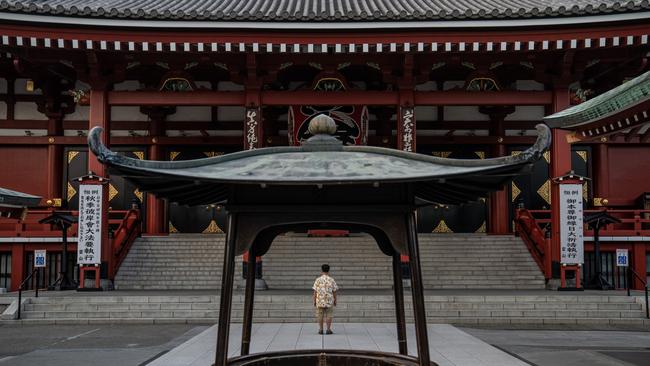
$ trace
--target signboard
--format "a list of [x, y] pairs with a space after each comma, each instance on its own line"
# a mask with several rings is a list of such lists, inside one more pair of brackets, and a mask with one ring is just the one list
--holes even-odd
[[46, 267], [46, 250], [35, 250], [34, 253], [34, 266], [35, 268], [39, 268]]
[[629, 266], [629, 262], [628, 249], [617, 249], [616, 252], [616, 262], [618, 267], [627, 267]]
[[101, 264], [101, 231], [103, 194], [101, 185], [85, 185], [83, 184], [78, 187], [80, 192], [79, 201], [78, 240], [78, 264], [87, 265]]
[[559, 190], [560, 192], [560, 228], [561, 250], [561, 264], [580, 264], [584, 263], [583, 215], [582, 184], [560, 184]]
[[[346, 145], [367, 145], [369, 114], [367, 107], [363, 105], [316, 106], [295, 105], [289, 107], [288, 114], [288, 132], [289, 145], [297, 146], [302, 144], [306, 140], [311, 137], [308, 128], [310, 121], [315, 117], [321, 114], [327, 115], [335, 121], [337, 129], [334, 135]], [[317, 77], [312, 89], [316, 91], [327, 92], [335, 92], [349, 89], [342, 76], [337, 74], [329, 75], [326, 71]]]

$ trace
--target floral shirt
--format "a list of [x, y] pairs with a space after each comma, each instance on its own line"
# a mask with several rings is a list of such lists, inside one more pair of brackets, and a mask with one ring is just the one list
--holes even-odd
[[327, 275], [323, 274], [315, 280], [314, 284], [312, 288], [316, 294], [316, 307], [321, 308], [328, 308], [333, 306], [334, 302], [334, 298], [333, 293], [338, 291], [338, 286], [333, 278]]

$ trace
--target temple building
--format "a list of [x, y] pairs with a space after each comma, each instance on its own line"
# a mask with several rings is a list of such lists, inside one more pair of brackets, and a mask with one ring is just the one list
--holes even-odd
[[[561, 255], [558, 178], [576, 177], [582, 184], [581, 198], [586, 212], [604, 210], [621, 221], [600, 231], [601, 269], [596, 270], [592, 231], [585, 226], [584, 282], [600, 271], [613, 287], [623, 287], [625, 274], [616, 268], [616, 249], [628, 249], [631, 267], [644, 279], [650, 275], [650, 83], [649, 63], [650, 5], [647, 1], [523, 1], [361, 0], [339, 1], [295, 0], [133, 1], [1, 0], [0, 13], [0, 187], [43, 198], [22, 220], [0, 217], [0, 287], [14, 290], [32, 269], [34, 250], [47, 249], [49, 266], [36, 285], [46, 286], [56, 281], [62, 257], [60, 231], [38, 221], [58, 210], [78, 215], [81, 184], [87, 179], [104, 179], [106, 231], [102, 232], [101, 277], [113, 281], [137, 240], [180, 233], [219, 236], [226, 228], [226, 210], [218, 204], [178, 205], [141, 191], [119, 174], [111, 175], [88, 149], [87, 135], [94, 126], [103, 127], [102, 143], [123, 156], [143, 160], [176, 161], [204, 158], [269, 147], [296, 146], [312, 136], [307, 128], [312, 118], [325, 113], [337, 122], [336, 136], [346, 145], [379, 146], [443, 158], [480, 159], [517, 155], [536, 142], [536, 124], [545, 123], [552, 128], [552, 146], [527, 174], [516, 177], [506, 187], [476, 201], [459, 205], [453, 192], [438, 192], [435, 204], [417, 210], [417, 232], [470, 238], [521, 237], [544, 283], [560, 276]], [[76, 223], [70, 231], [69, 273], [77, 273]], [[313, 229], [310, 235], [348, 235], [343, 231]], [[641, 280], [632, 281], [633, 288], [642, 288]], [[518, 269], [507, 270], [515, 278]]]

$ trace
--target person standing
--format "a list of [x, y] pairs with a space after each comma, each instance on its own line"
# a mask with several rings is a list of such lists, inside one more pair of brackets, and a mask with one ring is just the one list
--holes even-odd
[[312, 288], [313, 290], [313, 303], [315, 307], [319, 326], [319, 330], [318, 334], [323, 334], [323, 324], [325, 323], [327, 327], [326, 334], [333, 334], [331, 328], [333, 317], [333, 310], [337, 303], [337, 295], [338, 287], [334, 279], [329, 276], [330, 266], [324, 263], [321, 267], [321, 275], [316, 279]]

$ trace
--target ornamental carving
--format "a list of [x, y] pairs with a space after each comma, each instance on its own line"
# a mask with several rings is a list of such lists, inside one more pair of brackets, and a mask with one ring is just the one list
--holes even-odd
[[[288, 113], [288, 136], [290, 145], [299, 145], [313, 135], [309, 131], [308, 127], [312, 119], [322, 114], [329, 116], [336, 122], [336, 130], [334, 135], [346, 145], [367, 145], [367, 134], [369, 119], [369, 114], [366, 106], [358, 105], [320, 106], [304, 106], [290, 106]], [[333, 92], [348, 90], [349, 88], [341, 74], [329, 72], [324, 72], [317, 76], [312, 88], [314, 91]]]
[[415, 148], [415, 123], [414, 112], [413, 108], [402, 108], [401, 111], [402, 115], [401, 122], [401, 134], [400, 138], [401, 142], [401, 148], [403, 151], [414, 152]]
[[245, 150], [252, 150], [257, 148], [260, 136], [259, 135], [259, 108], [250, 108], [246, 110], [245, 131]]

